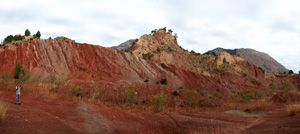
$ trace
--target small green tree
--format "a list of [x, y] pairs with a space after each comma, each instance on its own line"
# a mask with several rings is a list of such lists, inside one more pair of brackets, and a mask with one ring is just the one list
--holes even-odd
[[26, 28], [25, 35], [26, 36], [30, 36], [31, 34], [29, 30], [27, 29]]
[[7, 36], [4, 40], [5, 45], [7, 43], [8, 43], [12, 42], [14, 37], [13, 35], [11, 35]]
[[3, 72], [1, 76], [2, 82], [3, 84], [7, 82], [6, 81], [9, 77], [8, 73], [4, 72]]
[[42, 37], [41, 36], [41, 35], [40, 31], [37, 31], [36, 36], [38, 38]]
[[193, 50], [189, 51], [193, 54], [195, 54], [197, 53]]
[[172, 29], [169, 29], [168, 32], [170, 34], [172, 34], [173, 30], [172, 32]]
[[151, 34], [155, 34], [157, 31], [157, 29], [155, 29], [151, 31]]
[[25, 74], [24, 73], [24, 71], [20, 61], [19, 60], [15, 66], [14, 79], [19, 79], [21, 75]]
[[178, 34], [176, 33], [175, 32], [174, 36], [177, 40], [178, 37]]
[[4, 44], [12, 42], [12, 41], [16, 41], [25, 39], [25, 37], [20, 35], [14, 35], [16, 36], [10, 35], [8, 36], [4, 39]]
[[293, 70], [289, 70], [288, 74], [293, 74], [294, 73]]

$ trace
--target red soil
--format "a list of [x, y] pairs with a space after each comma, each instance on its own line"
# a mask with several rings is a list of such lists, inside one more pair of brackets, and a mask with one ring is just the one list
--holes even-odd
[[[196, 114], [192, 113], [153, 113], [137, 111], [132, 111], [116, 107], [110, 107], [98, 104], [91, 104], [83, 102], [74, 102], [58, 99], [54, 99], [28, 96], [24, 95], [21, 96], [21, 105], [15, 105], [14, 102], [15, 92], [0, 91], [0, 99], [5, 101], [8, 105], [8, 109], [5, 122], [0, 125], [1, 134], [26, 133], [27, 134], [36, 133], [206, 133], [210, 132], [225, 133], [300, 133], [300, 128], [299, 115], [293, 116], [288, 116], [282, 105], [280, 106], [266, 108], [268, 112], [264, 114], [255, 116], [257, 114], [241, 115], [232, 113], [218, 112], [213, 112]], [[264, 110], [263, 108], [256, 110]]]

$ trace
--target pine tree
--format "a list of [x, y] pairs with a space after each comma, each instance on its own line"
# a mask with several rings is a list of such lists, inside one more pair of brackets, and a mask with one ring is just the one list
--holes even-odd
[[14, 78], [17, 79], [19, 79], [19, 76], [24, 73], [23, 68], [20, 61], [19, 60], [15, 66]]
[[41, 34], [39, 30], [36, 34], [36, 37], [39, 38], [41, 37]]
[[25, 35], [26, 36], [30, 36], [31, 34], [29, 30], [27, 29], [26, 28]]

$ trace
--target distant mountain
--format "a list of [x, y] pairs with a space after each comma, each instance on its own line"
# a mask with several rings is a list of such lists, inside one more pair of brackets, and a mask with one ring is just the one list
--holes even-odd
[[110, 47], [112, 48], [119, 49], [117, 50], [122, 50], [127, 49], [131, 47], [134, 41], [135, 43], [136, 39], [129, 39], [131, 40], [127, 40], [127, 41], [120, 44], [121, 45]]
[[262, 69], [274, 72], [279, 72], [283, 73], [284, 72], [288, 72], [289, 70], [282, 65], [273, 58], [267, 54], [262, 52], [257, 51], [252, 49], [246, 49], [242, 48], [238, 49], [231, 49], [217, 48], [212, 50], [210, 50], [216, 53], [217, 56], [220, 52], [224, 51], [232, 53], [234, 55], [238, 55], [238, 54], [243, 58], [253, 64], [257, 66], [257, 67], [261, 67]]

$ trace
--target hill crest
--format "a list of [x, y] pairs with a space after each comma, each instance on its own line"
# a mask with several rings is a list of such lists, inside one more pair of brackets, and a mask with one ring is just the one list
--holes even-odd
[[288, 72], [288, 69], [286, 68], [281, 64], [269, 55], [263, 52], [260, 52], [253, 49], [245, 48], [235, 49], [231, 49], [217, 48], [210, 51], [213, 52], [218, 55], [219, 53], [224, 51], [232, 53], [234, 55], [239, 55], [246, 60], [255, 65], [262, 68], [262, 69], [267, 70], [272, 72], [281, 73]]

